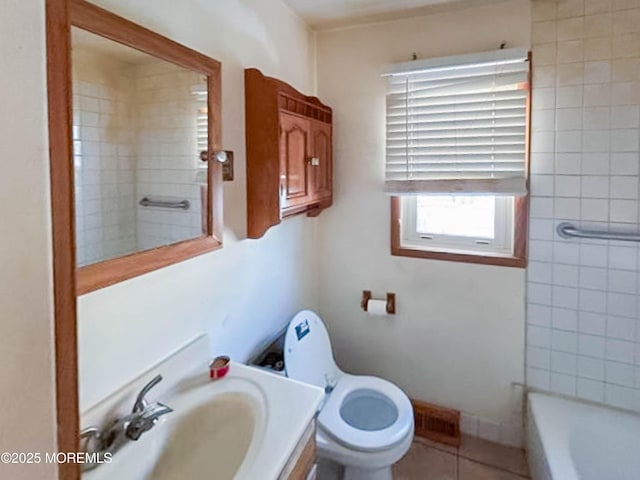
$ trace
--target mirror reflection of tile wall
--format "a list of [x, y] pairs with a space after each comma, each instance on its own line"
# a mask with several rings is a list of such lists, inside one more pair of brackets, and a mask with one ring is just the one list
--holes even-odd
[[[90, 34], [74, 29], [73, 70], [73, 122], [76, 222], [77, 262], [80, 266], [200, 236], [203, 232], [202, 209], [207, 166], [199, 160], [199, 150], [206, 148], [206, 85], [204, 76]], [[140, 206], [139, 201], [144, 197], [169, 202], [189, 201], [189, 210]], [[90, 42], [83, 41], [89, 36], [96, 37]], [[104, 49], [102, 42], [114, 45]]]

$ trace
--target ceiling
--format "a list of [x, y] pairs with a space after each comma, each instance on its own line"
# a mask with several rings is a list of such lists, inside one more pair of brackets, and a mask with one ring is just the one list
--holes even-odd
[[408, 17], [418, 14], [434, 13], [455, 8], [480, 5], [499, 2], [505, 0], [283, 0], [288, 5], [313, 27], [322, 28], [329, 28]]

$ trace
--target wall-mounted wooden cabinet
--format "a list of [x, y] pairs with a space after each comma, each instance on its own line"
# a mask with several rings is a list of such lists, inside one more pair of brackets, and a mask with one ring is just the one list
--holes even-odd
[[332, 204], [332, 177], [333, 173], [332, 156], [332, 110], [314, 97], [305, 96], [283, 82], [264, 76], [258, 69], [247, 69], [245, 73], [246, 113], [247, 183], [248, 238], [259, 238], [272, 226], [280, 223], [282, 218], [301, 213], [314, 217]]

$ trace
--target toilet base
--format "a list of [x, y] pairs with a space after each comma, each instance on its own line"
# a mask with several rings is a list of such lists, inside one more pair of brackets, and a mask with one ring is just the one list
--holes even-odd
[[316, 437], [318, 456], [321, 460], [342, 466], [342, 472], [337, 471], [339, 480], [392, 480], [392, 466], [406, 454], [412, 444], [414, 429], [412, 423], [410, 433], [398, 444], [385, 451], [371, 452], [355, 451], [347, 448], [332, 440], [320, 427], [317, 431]]
[[391, 466], [374, 469], [368, 469], [350, 466], [346, 466], [344, 472], [343, 480], [393, 480], [392, 471]]

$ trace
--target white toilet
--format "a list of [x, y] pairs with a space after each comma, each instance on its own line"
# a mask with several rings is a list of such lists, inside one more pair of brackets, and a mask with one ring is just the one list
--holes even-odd
[[414, 424], [412, 406], [406, 394], [392, 383], [377, 377], [352, 375], [342, 372], [335, 363], [328, 333], [320, 317], [311, 310], [300, 311], [291, 321], [286, 332], [284, 347], [285, 366], [288, 377], [321, 387], [327, 392], [318, 416], [317, 442], [319, 455], [344, 465], [344, 480], [392, 480], [391, 466], [402, 458], [410, 447], [414, 432]]

